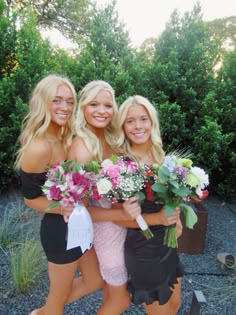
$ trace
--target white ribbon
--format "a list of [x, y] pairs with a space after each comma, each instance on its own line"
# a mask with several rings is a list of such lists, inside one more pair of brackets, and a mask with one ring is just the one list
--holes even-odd
[[69, 218], [68, 227], [68, 229], [67, 250], [76, 247], [80, 246], [83, 253], [88, 249], [90, 249], [93, 241], [93, 227], [91, 218], [87, 210], [84, 206], [80, 204], [76, 204], [74, 209], [72, 213]]

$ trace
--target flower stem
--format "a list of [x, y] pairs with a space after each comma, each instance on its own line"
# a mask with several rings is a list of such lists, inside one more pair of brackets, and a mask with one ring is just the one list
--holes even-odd
[[164, 240], [164, 245], [169, 246], [167, 247], [177, 248], [178, 246], [176, 235], [176, 227], [174, 226], [168, 226], [165, 231]]
[[154, 236], [151, 230], [148, 226], [146, 222], [141, 214], [139, 214], [136, 218], [136, 222], [137, 222], [142, 231], [143, 236], [144, 235], [146, 239], [150, 239]]

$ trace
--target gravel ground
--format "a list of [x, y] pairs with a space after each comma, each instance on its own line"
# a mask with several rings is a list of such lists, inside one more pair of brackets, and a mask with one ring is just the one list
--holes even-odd
[[[229, 252], [236, 256], [236, 202], [223, 202], [214, 196], [209, 196], [203, 204], [208, 212], [208, 222], [204, 250], [202, 254], [192, 255], [181, 253], [180, 258], [185, 267], [185, 275], [182, 281], [182, 305], [177, 315], [185, 315], [190, 314], [190, 309], [194, 290], [201, 290], [207, 302], [201, 305], [200, 315], [236, 315], [236, 268], [230, 269], [220, 265], [216, 258], [217, 253], [224, 252]], [[27, 315], [31, 310], [40, 306], [43, 304], [47, 295], [48, 285], [48, 281], [47, 272], [45, 272], [37, 283], [31, 288], [30, 293], [24, 294], [17, 294], [13, 287], [9, 270], [9, 253], [0, 249], [0, 315]], [[98, 308], [101, 302], [101, 292], [97, 291], [65, 307], [64, 315], [95, 315]], [[12, 197], [12, 193], [8, 193], [0, 196], [0, 220], [4, 210]], [[122, 315], [146, 315], [142, 306], [138, 307], [131, 304], [127, 311]], [[16, 199], [20, 196], [14, 193], [14, 198]], [[35, 224], [36, 233], [39, 225]]]

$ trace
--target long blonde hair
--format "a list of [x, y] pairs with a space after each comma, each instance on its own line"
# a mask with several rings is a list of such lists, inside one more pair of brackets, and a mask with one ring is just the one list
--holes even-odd
[[[21, 144], [21, 148], [18, 150], [15, 165], [16, 168], [20, 168], [21, 163], [23, 155], [26, 149], [33, 139], [44, 135], [48, 128], [51, 121], [50, 106], [51, 103], [56, 94], [57, 87], [61, 85], [65, 85], [69, 87], [73, 95], [75, 105], [73, 110], [75, 111], [77, 102], [75, 89], [69, 79], [65, 77], [51, 74], [43, 78], [36, 86], [33, 91], [31, 98], [29, 102], [29, 112], [23, 120], [22, 125], [22, 131], [18, 139]], [[66, 126], [61, 129], [61, 134], [63, 146], [67, 149], [71, 143], [72, 139], [73, 132], [74, 118], [74, 112], [70, 117]]]
[[83, 139], [89, 151], [92, 155], [94, 159], [98, 160], [102, 160], [103, 156], [102, 147], [100, 142], [94, 133], [90, 130], [84, 115], [84, 107], [94, 99], [100, 91], [104, 90], [109, 92], [111, 94], [114, 112], [111, 122], [105, 127], [104, 134], [105, 140], [111, 147], [115, 146], [117, 136], [116, 135], [118, 109], [115, 98], [115, 94], [114, 90], [109, 83], [101, 80], [95, 80], [88, 83], [81, 91], [79, 95], [79, 99], [78, 108], [76, 115], [75, 126], [76, 133]]
[[164, 159], [165, 154], [162, 148], [162, 141], [160, 131], [159, 121], [158, 117], [158, 113], [154, 106], [150, 102], [147, 98], [139, 95], [135, 95], [130, 97], [123, 102], [119, 109], [118, 116], [118, 131], [119, 137], [117, 142], [117, 146], [122, 154], [140, 162], [141, 162], [141, 158], [134, 154], [130, 141], [126, 136], [124, 130], [123, 126], [125, 122], [127, 115], [129, 109], [134, 105], [140, 105], [144, 107], [147, 111], [152, 124], [151, 131], [151, 141], [152, 145], [151, 149], [153, 154], [153, 156], [158, 164], [162, 164]]

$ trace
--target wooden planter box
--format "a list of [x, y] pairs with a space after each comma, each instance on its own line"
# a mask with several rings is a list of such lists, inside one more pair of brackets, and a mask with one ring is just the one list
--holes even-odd
[[194, 226], [193, 230], [185, 227], [183, 227], [183, 232], [181, 236], [179, 237], [178, 242], [178, 252], [180, 253], [193, 254], [202, 254], [204, 249], [206, 233], [207, 230], [208, 214], [207, 210], [200, 203], [194, 205], [196, 209], [196, 213], [198, 218], [198, 221]]

